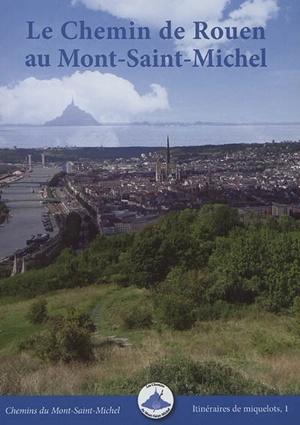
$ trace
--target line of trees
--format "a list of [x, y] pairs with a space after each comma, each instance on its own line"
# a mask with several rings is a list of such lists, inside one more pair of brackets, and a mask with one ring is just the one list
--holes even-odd
[[230, 314], [236, 307], [257, 304], [268, 311], [281, 312], [291, 308], [300, 295], [299, 277], [300, 273], [300, 226], [298, 221], [287, 217], [259, 219], [253, 218], [247, 222], [239, 217], [237, 211], [226, 205], [205, 205], [200, 211], [190, 210], [170, 213], [153, 225], [145, 227], [139, 231], [109, 237], [97, 236], [87, 249], [77, 256], [70, 249], [64, 250], [54, 264], [41, 270], [29, 272], [0, 282], [0, 295], [34, 296], [55, 289], [106, 283], [117, 283], [123, 286], [133, 285], [150, 291], [158, 315], [165, 324], [176, 329], [187, 329], [197, 320], [215, 319], [224, 314]]

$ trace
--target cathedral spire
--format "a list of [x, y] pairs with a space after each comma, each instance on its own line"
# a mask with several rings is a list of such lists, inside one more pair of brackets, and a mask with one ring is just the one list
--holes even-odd
[[169, 139], [169, 135], [167, 135], [167, 163], [170, 163], [170, 154]]
[[167, 146], [166, 163], [166, 173], [168, 177], [170, 173], [170, 152], [169, 139], [169, 135], [167, 135]]

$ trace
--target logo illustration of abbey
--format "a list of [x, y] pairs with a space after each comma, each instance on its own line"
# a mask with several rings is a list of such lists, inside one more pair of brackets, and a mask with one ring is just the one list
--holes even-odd
[[141, 412], [147, 417], [153, 419], [160, 419], [164, 417], [170, 413], [173, 407], [174, 403], [174, 398], [172, 393], [170, 389], [165, 385], [161, 383], [153, 382], [148, 384], [142, 388], [138, 396], [138, 405]]
[[162, 390], [159, 394], [156, 387], [155, 386], [155, 391], [146, 402], [142, 404], [142, 407], [145, 407], [150, 409], [157, 410], [163, 409], [168, 407], [171, 406], [171, 403], [169, 403], [162, 398], [163, 394], [163, 388]]

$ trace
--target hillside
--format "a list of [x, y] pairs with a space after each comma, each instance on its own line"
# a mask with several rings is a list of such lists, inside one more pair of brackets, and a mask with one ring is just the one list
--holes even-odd
[[[285, 394], [300, 394], [299, 364], [298, 360], [300, 345], [300, 340], [292, 330], [295, 325], [294, 319], [260, 311], [254, 308], [241, 309], [236, 317], [228, 317], [200, 322], [191, 329], [183, 332], [154, 326], [148, 329], [138, 328], [130, 329], [123, 319], [135, 309], [138, 303], [149, 303], [149, 292], [132, 288], [123, 288], [113, 285], [101, 285], [53, 292], [46, 294], [48, 304], [49, 314], [63, 313], [68, 307], [76, 305], [81, 311], [88, 312], [97, 325], [97, 329], [102, 339], [112, 335], [129, 339], [131, 345], [123, 348], [116, 345], [104, 347], [98, 351], [98, 361], [90, 364], [47, 364], [24, 353], [18, 353], [19, 342], [33, 335], [42, 328], [32, 326], [24, 319], [32, 301], [23, 301], [0, 305], [1, 327], [0, 340], [1, 344], [0, 381], [0, 395], [104, 395], [137, 393], [143, 385], [156, 379], [154, 372], [162, 378], [162, 365], [166, 365], [164, 373], [168, 373], [168, 367], [180, 367], [182, 371], [188, 367], [188, 361], [204, 363], [213, 362], [241, 375], [236, 386], [243, 388], [242, 383], [246, 380], [257, 383], [253, 390], [264, 384], [270, 393]], [[142, 378], [140, 374], [148, 364], [153, 364], [153, 368], [146, 371]], [[171, 372], [165, 379], [172, 386]], [[184, 367], [181, 359], [185, 359]]]
[[[63, 251], [53, 264], [43, 269], [35, 270], [0, 281], [0, 349], [0, 394], [132, 394], [146, 382], [163, 378], [177, 394], [242, 394], [299, 394], [300, 307], [299, 286], [300, 264], [298, 256], [300, 245], [300, 223], [288, 217], [261, 219], [252, 215], [246, 216], [243, 220], [227, 205], [208, 205], [199, 211], [188, 210], [169, 214], [153, 225], [136, 232], [110, 237], [99, 236], [78, 256], [68, 249]], [[88, 315], [96, 326], [96, 333], [90, 334], [94, 361], [60, 360], [61, 331], [67, 339], [70, 332], [78, 337], [89, 337], [85, 328], [78, 327], [81, 320], [88, 320], [82, 314]], [[47, 306], [46, 320], [34, 325], [28, 321], [28, 312], [42, 298]], [[51, 361], [45, 359], [45, 342], [51, 337], [52, 341], [47, 350], [57, 350]], [[172, 380], [182, 368], [185, 372], [189, 383]], [[112, 336], [127, 342], [123, 347], [107, 338]]]

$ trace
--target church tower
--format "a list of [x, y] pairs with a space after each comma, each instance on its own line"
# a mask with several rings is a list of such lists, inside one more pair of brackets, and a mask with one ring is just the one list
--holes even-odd
[[166, 171], [167, 179], [171, 171], [170, 166], [170, 152], [169, 139], [169, 135], [167, 135], [167, 145], [166, 162]]
[[161, 182], [163, 178], [162, 174], [161, 165], [159, 158], [156, 158], [156, 182]]

